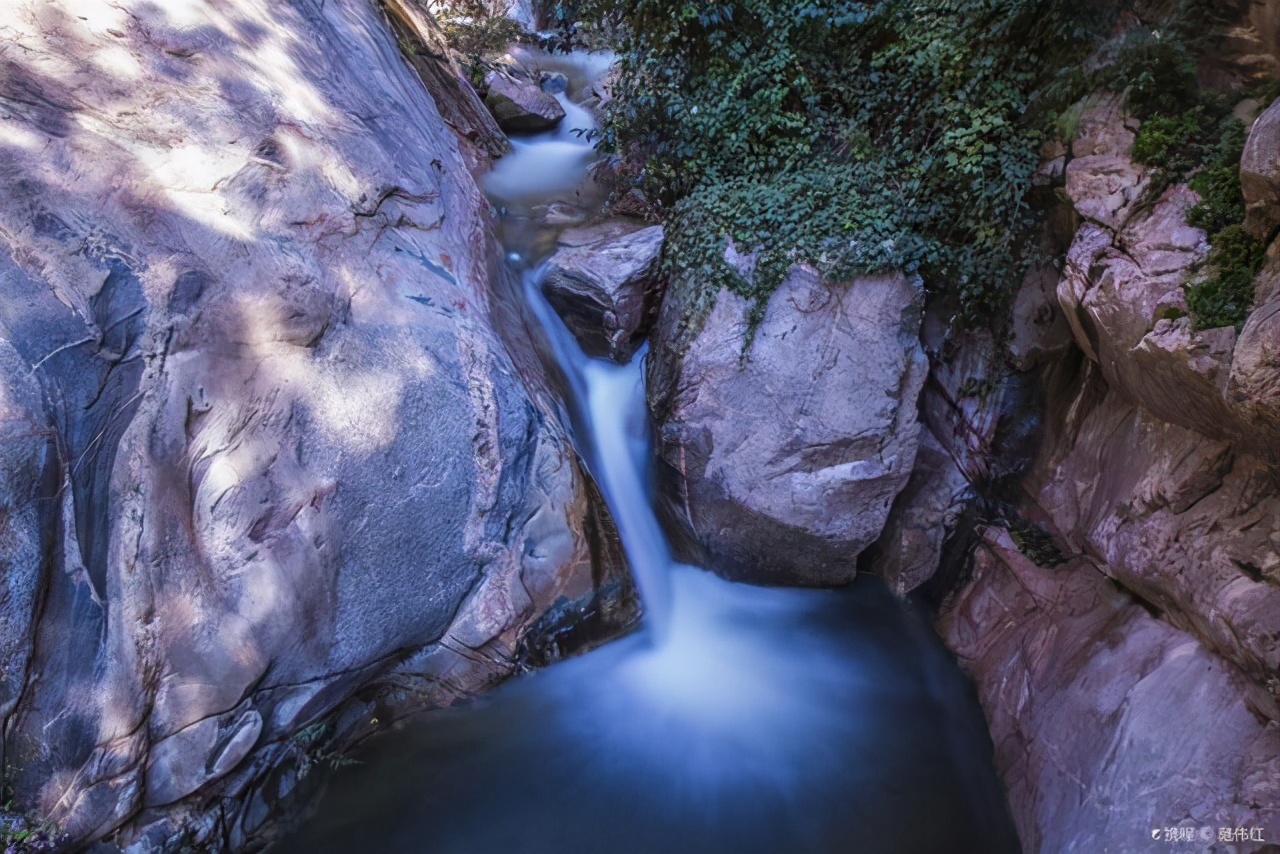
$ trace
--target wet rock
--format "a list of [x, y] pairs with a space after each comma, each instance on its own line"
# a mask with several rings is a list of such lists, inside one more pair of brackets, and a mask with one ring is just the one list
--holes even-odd
[[919, 342], [921, 295], [920, 283], [898, 275], [866, 276], [838, 286], [824, 281], [811, 269], [798, 265], [773, 295], [758, 327], [752, 333], [746, 299], [722, 289], [700, 328], [692, 335], [687, 308], [668, 294], [652, 337], [648, 395], [657, 430], [666, 514], [687, 532], [687, 547], [727, 577], [772, 583], [840, 584], [854, 576], [857, 555], [880, 535], [894, 499], [906, 484], [914, 463], [919, 436], [916, 406], [928, 367]]
[[628, 361], [648, 330], [655, 305], [664, 228], [627, 220], [606, 220], [586, 227], [571, 229], [561, 235], [558, 248], [548, 261], [542, 290], [589, 356], [607, 356], [620, 364]]
[[1277, 99], [1253, 124], [1242, 157], [1240, 175], [1246, 206], [1245, 228], [1258, 239], [1268, 239], [1280, 223], [1280, 99]]
[[569, 84], [569, 80], [567, 76], [560, 72], [543, 72], [540, 76], [540, 84], [543, 91], [553, 95], [558, 94], [563, 94], [567, 91]]
[[493, 326], [489, 207], [473, 180], [456, 131], [404, 61], [381, 14], [367, 3], [283, 6], [264, 17], [256, 5], [235, 0], [217, 7], [105, 6], [86, 21], [63, 3], [39, 3], [39, 13], [7, 15], [6, 46], [21, 57], [0, 78], [0, 100], [25, 105], [9, 116], [0, 185], [0, 603], [0, 710], [5, 714], [4, 755], [17, 807], [54, 819], [69, 835], [68, 851], [109, 835], [119, 847], [187, 844], [209, 852], [259, 843], [313, 749], [336, 750], [399, 716], [481, 691], [509, 675], [542, 616], [629, 596], [613, 532], [556, 416], [556, 400], [525, 382]]
[[1030, 852], [1144, 850], [1153, 845], [1151, 831], [1175, 825], [1209, 829], [1215, 841], [1218, 827], [1260, 827], [1268, 840], [1280, 834], [1280, 738], [1274, 700], [1192, 637], [1156, 618], [1083, 559], [1052, 569], [1040, 568], [1017, 551], [1006, 532], [992, 529], [976, 555], [972, 581], [943, 609], [938, 628], [976, 683], [996, 747], [996, 757], [1024, 849]]
[[564, 119], [566, 114], [561, 104], [551, 95], [539, 88], [536, 83], [523, 81], [495, 69], [484, 79], [488, 91], [484, 101], [502, 129], [509, 133], [528, 133], [553, 129]]

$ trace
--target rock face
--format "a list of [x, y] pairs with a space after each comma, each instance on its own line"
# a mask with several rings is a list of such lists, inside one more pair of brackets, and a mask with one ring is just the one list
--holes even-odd
[[451, 702], [511, 673], [521, 644], [534, 645], [548, 615], [625, 601], [626, 583], [610, 529], [558, 423], [531, 398], [491, 325], [488, 208], [470, 176], [457, 138], [401, 57], [387, 24], [362, 0], [278, 6], [268, 17], [252, 2], [104, 5], [68, 1], [7, 7], [0, 84], [4, 155], [0, 160], [0, 579], [0, 694], [6, 773], [21, 807], [56, 820], [72, 848], [109, 835], [118, 846], [240, 847], [261, 834], [312, 751], [340, 744], [407, 711]]
[[[1021, 481], [1020, 511], [1052, 531], [1071, 560], [1052, 569], [1034, 565], [999, 529], [988, 529], [971, 578], [944, 603], [939, 628], [978, 684], [1024, 846], [1030, 852], [1138, 850], [1150, 845], [1150, 827], [1259, 827], [1268, 841], [1280, 835], [1280, 504], [1274, 468], [1280, 451], [1279, 263], [1275, 246], [1258, 280], [1256, 306], [1242, 329], [1192, 330], [1182, 288], [1206, 254], [1205, 235], [1185, 222], [1197, 195], [1184, 185], [1172, 186], [1149, 205], [1139, 205], [1148, 177], [1128, 156], [1135, 126], [1116, 99], [1095, 96], [1088, 104], [1066, 166], [1064, 191], [1079, 222], [1055, 291], [1072, 338], [1065, 352], [1048, 326], [1029, 336], [1015, 329], [1010, 354], [1022, 368], [1040, 364], [1045, 431], [1037, 456]], [[991, 350], [969, 344], [946, 371], [935, 365], [932, 387], [952, 388], [954, 373], [983, 378]], [[938, 415], [953, 410], [955, 423], [981, 428], [986, 407], [933, 406], [926, 395], [925, 418], [938, 437], [985, 435], [982, 429], [942, 431]], [[950, 455], [970, 478], [989, 451], [982, 443], [952, 442]], [[1032, 290], [1014, 306], [1015, 328], [1038, 298]], [[1249, 145], [1269, 132], [1259, 123]]]
[[589, 356], [606, 356], [620, 363], [626, 363], [647, 332], [656, 303], [656, 294], [663, 242], [663, 228], [627, 220], [609, 220], [581, 228], [569, 229], [560, 236], [558, 248], [548, 260], [542, 290]]
[[666, 299], [652, 337], [649, 398], [657, 431], [667, 515], [682, 525], [708, 566], [729, 577], [770, 583], [839, 584], [854, 576], [857, 555], [879, 536], [895, 496], [904, 488], [914, 463], [919, 436], [916, 404], [928, 367], [919, 343], [920, 285], [898, 274], [860, 278], [839, 287], [824, 282], [809, 268], [797, 266], [774, 294], [758, 327], [751, 336], [746, 299], [722, 289], [700, 330], [688, 343], [681, 342], [682, 309], [677, 299]]
[[1258, 239], [1267, 239], [1280, 223], [1280, 98], [1256, 119], [1250, 131], [1242, 159], [1240, 177], [1246, 204], [1246, 229]]
[[943, 614], [938, 629], [975, 680], [996, 747], [996, 762], [1004, 780], [1025, 852], [1143, 851], [1153, 846], [1151, 830], [1180, 825], [1198, 834], [1210, 827], [1209, 843], [1217, 843], [1218, 827], [1260, 828], [1266, 841], [1280, 837], [1280, 740], [1275, 729], [1275, 700], [1191, 636], [1158, 619], [1109, 582], [1086, 558], [1048, 570], [1020, 555], [1006, 532], [992, 528], [975, 556], [974, 577]]
[[510, 133], [524, 133], [551, 130], [567, 116], [563, 106], [551, 95], [541, 89], [537, 83], [518, 79], [495, 69], [485, 79], [487, 91], [485, 102], [503, 131]]
[[[1114, 102], [1086, 113], [1086, 128], [1112, 127], [1096, 135], [1123, 141], [1105, 164], [1084, 156], [1068, 164], [1066, 190], [1084, 220], [1069, 251], [1057, 294], [1078, 347], [1098, 366], [1108, 386], [1158, 418], [1217, 440], [1232, 442], [1255, 454], [1274, 459], [1280, 454], [1280, 433], [1275, 430], [1280, 399], [1243, 391], [1280, 381], [1280, 364], [1274, 360], [1274, 347], [1263, 342], [1273, 335], [1258, 328], [1274, 324], [1272, 309], [1262, 308], [1249, 318], [1239, 340], [1250, 342], [1237, 353], [1237, 337], [1234, 328], [1193, 331], [1182, 286], [1209, 250], [1204, 232], [1185, 223], [1187, 212], [1199, 197], [1185, 185], [1172, 186], [1141, 214], [1124, 206], [1100, 220], [1098, 211], [1112, 208], [1107, 199], [1133, 197], [1147, 183], [1141, 168], [1126, 165], [1132, 135], [1126, 136], [1126, 119]], [[1107, 185], [1084, 174], [1095, 168], [1114, 176]], [[1266, 131], [1256, 126], [1250, 145]], [[1260, 292], [1263, 303], [1277, 298]], [[1072, 172], [1083, 175], [1073, 183]]]

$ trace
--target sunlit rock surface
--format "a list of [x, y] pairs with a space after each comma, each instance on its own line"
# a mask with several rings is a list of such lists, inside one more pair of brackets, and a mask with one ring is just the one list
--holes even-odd
[[0, 15], [0, 433], [6, 448], [0, 470], [0, 658], [6, 772], [20, 807], [53, 818], [75, 844], [110, 835], [122, 847], [181, 838], [208, 851], [258, 838], [312, 756], [417, 707], [446, 703], [507, 676], [532, 625], [557, 603], [560, 615], [624, 588], [612, 533], [557, 422], [531, 400], [490, 324], [491, 241], [485, 204], [448, 124], [400, 52], [387, 22], [364, 0], [278, 5], [250, 1], [104, 4], [67, 0], [9, 4]]
[[854, 576], [857, 555], [880, 535], [894, 498], [906, 484], [914, 463], [919, 436], [917, 401], [929, 367], [919, 342], [921, 299], [919, 284], [899, 275], [867, 276], [839, 286], [824, 282], [809, 268], [796, 266], [770, 300], [764, 318], [751, 335], [747, 300], [723, 288], [700, 330], [686, 346], [679, 343], [681, 318], [676, 300], [666, 299], [653, 333], [649, 395], [656, 428], [669, 516], [685, 530], [710, 567], [730, 578], [778, 583], [839, 584]]

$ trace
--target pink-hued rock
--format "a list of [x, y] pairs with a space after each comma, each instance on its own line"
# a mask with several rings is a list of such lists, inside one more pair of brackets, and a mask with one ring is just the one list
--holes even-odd
[[1145, 167], [1134, 163], [1130, 157], [1135, 137], [1134, 131], [1128, 126], [1122, 97], [1103, 94], [1091, 96], [1084, 103], [1078, 124], [1077, 135], [1071, 146], [1072, 157], [1066, 165], [1065, 180], [1066, 192], [1083, 218], [1113, 230], [1120, 228], [1135, 211], [1149, 180]]
[[[1280, 365], [1276, 357], [1274, 310], [1280, 295], [1265, 282], [1276, 261], [1259, 278], [1258, 306], [1239, 337], [1248, 343], [1238, 359], [1236, 329], [1229, 327], [1193, 331], [1183, 288], [1209, 253], [1205, 232], [1186, 224], [1187, 213], [1199, 197], [1185, 185], [1174, 185], [1140, 214], [1128, 217], [1117, 232], [1094, 221], [1082, 224], [1069, 250], [1057, 295], [1078, 347], [1100, 368], [1107, 383], [1125, 398], [1163, 420], [1215, 439], [1233, 442], [1247, 452], [1271, 459], [1280, 459], [1280, 401], [1268, 390], [1280, 384]], [[1112, 134], [1093, 128], [1095, 138], [1124, 138], [1123, 113], [1108, 112]], [[1077, 210], [1088, 219], [1089, 199], [1076, 198]], [[1143, 181], [1135, 172], [1128, 177], [1135, 192]]]
[[565, 110], [556, 98], [542, 90], [537, 83], [518, 79], [498, 70], [489, 73], [485, 80], [487, 91], [485, 102], [502, 129], [509, 133], [526, 133], [550, 130], [560, 123], [566, 116]]
[[770, 299], [764, 318], [751, 337], [747, 300], [723, 288], [693, 340], [681, 344], [681, 329], [690, 317], [668, 293], [651, 338], [649, 394], [664, 471], [663, 490], [671, 518], [683, 527], [709, 567], [729, 577], [773, 583], [843, 584], [855, 575], [857, 555], [880, 535], [892, 503], [911, 475], [919, 436], [917, 403], [928, 367], [919, 342], [920, 284], [899, 274], [861, 277], [840, 286], [822, 281], [813, 269], [797, 265]]
[[1095, 377], [1082, 380], [1075, 392], [1054, 403], [1062, 413], [1026, 486], [1072, 547], [1099, 556], [1101, 569], [1161, 609], [1168, 620], [1190, 631], [1262, 684], [1280, 672], [1280, 501], [1267, 463], [1224, 443], [1162, 421], [1131, 404]]
[[1154, 831], [1173, 826], [1210, 829], [1213, 844], [1219, 827], [1258, 827], [1266, 840], [1280, 839], [1280, 730], [1273, 698], [1188, 634], [1157, 619], [1082, 558], [1052, 569], [1038, 567], [1018, 552], [1006, 532], [990, 528], [976, 554], [973, 578], [943, 609], [938, 628], [976, 683], [996, 748], [996, 764], [1003, 777], [1024, 850], [1031, 854], [1151, 850]]
[[[609, 586], [625, 601], [626, 583], [611, 529], [550, 405], [524, 384], [492, 326], [492, 239], [486, 202], [471, 176], [456, 133], [405, 61], [380, 11], [365, 0], [263, 6], [246, 0], [173, 4], [20, 1], [0, 10], [0, 358], [0, 658], [6, 777], [20, 807], [55, 819], [73, 849], [111, 833], [121, 846], [180, 839], [204, 851], [243, 847], [261, 834], [309, 749], [332, 748], [413, 710], [452, 702], [510, 675], [535, 623], [554, 606], [588, 607]], [[335, 744], [294, 738], [310, 726]]]

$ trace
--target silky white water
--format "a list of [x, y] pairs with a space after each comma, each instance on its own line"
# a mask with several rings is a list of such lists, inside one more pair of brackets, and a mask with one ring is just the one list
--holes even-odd
[[[627, 638], [511, 682], [468, 707], [437, 714], [374, 745], [362, 765], [339, 774], [311, 824], [285, 846], [286, 851], [451, 854], [793, 854], [1017, 851], [983, 722], [968, 685], [925, 622], [870, 578], [839, 591], [766, 588], [730, 583], [702, 569], [678, 564], [653, 509], [652, 446], [643, 389], [643, 351], [625, 367], [587, 357], [543, 297], [530, 218], [539, 203], [576, 200], [594, 153], [585, 139], [564, 128], [517, 142], [488, 178], [485, 188], [506, 216], [509, 255], [524, 272], [523, 298], [539, 322], [570, 390], [574, 437], [609, 506], [644, 605], [644, 628]], [[588, 124], [591, 114], [578, 110], [572, 122]]]

